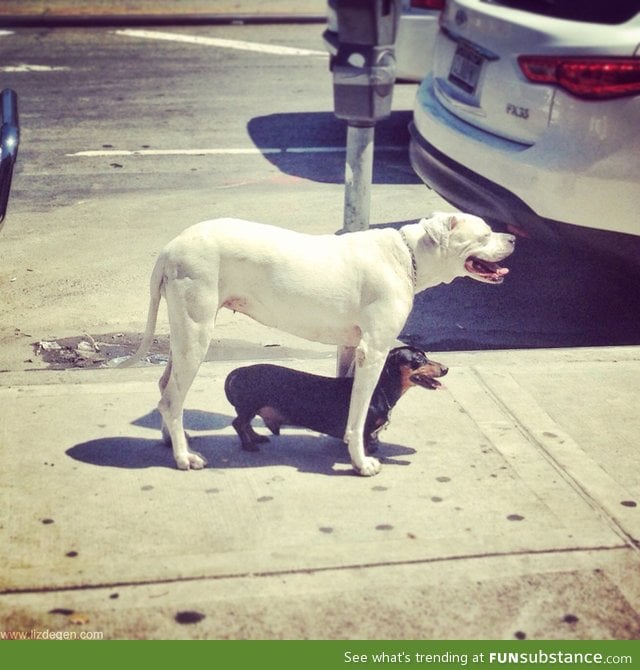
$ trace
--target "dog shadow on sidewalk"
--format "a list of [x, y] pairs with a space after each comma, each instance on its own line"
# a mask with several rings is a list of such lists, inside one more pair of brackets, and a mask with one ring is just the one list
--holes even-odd
[[[334, 469], [335, 465], [348, 466], [350, 462], [346, 445], [337, 439], [312, 433], [288, 433], [286, 428], [280, 436], [269, 436], [270, 442], [262, 445], [259, 452], [247, 452], [241, 449], [238, 437], [234, 435], [195, 434], [194, 431], [205, 431], [218, 430], [230, 425], [232, 417], [210, 412], [186, 410], [184, 419], [185, 427], [190, 436], [190, 447], [204, 456], [208, 462], [207, 469], [234, 469], [279, 466], [291, 467], [301, 472], [334, 476], [352, 475], [352, 471], [347, 466]], [[73, 459], [90, 465], [130, 469], [142, 469], [156, 467], [175, 469], [175, 463], [171, 449], [164, 445], [159, 436], [160, 419], [155, 411], [134, 421], [134, 425], [152, 428], [158, 431], [158, 437], [150, 438], [118, 436], [93, 439], [70, 447], [65, 453]], [[386, 465], [409, 465], [410, 461], [402, 457], [416, 453], [414, 448], [381, 442], [377, 457]], [[266, 435], [266, 430], [257, 425], [258, 430]]]

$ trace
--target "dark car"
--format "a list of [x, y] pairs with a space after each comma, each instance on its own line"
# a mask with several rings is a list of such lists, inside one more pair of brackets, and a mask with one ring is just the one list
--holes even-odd
[[16, 93], [10, 89], [4, 89], [0, 95], [0, 224], [0, 230], [6, 214], [13, 173], [13, 169], [18, 152], [19, 138], [18, 104]]

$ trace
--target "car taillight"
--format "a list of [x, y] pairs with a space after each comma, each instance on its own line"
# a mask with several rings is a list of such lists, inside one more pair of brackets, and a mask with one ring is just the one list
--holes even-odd
[[410, 0], [410, 6], [413, 8], [420, 9], [443, 10], [445, 5], [446, 0]]
[[612, 57], [607, 58], [597, 57], [582, 57], [530, 56], [524, 55], [518, 57], [518, 63], [524, 75], [532, 82], [556, 85], [560, 86], [578, 97], [592, 99], [603, 99], [640, 94], [640, 58]]

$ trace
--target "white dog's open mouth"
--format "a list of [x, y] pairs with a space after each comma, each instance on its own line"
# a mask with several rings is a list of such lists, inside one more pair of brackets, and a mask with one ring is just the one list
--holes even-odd
[[505, 275], [509, 272], [508, 268], [502, 267], [497, 263], [481, 259], [477, 257], [471, 256], [465, 261], [465, 269], [475, 278], [482, 281], [494, 283], [501, 283]]

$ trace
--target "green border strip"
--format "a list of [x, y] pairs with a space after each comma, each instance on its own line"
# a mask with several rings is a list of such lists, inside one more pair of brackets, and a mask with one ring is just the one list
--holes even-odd
[[85, 670], [99, 661], [101, 665], [117, 662], [130, 667], [169, 667], [182, 670], [186, 664], [198, 663], [201, 668], [224, 669], [228, 668], [290, 670], [347, 670], [352, 668], [393, 667], [457, 670], [532, 668], [588, 668], [607, 667], [640, 668], [640, 641], [458, 641], [294, 641], [105, 641], [101, 642], [39, 641], [8, 642], [0, 643], [0, 655], [6, 668], [12, 660], [18, 668], [38, 663], [40, 668], [61, 665], [67, 670], [78, 668]]

